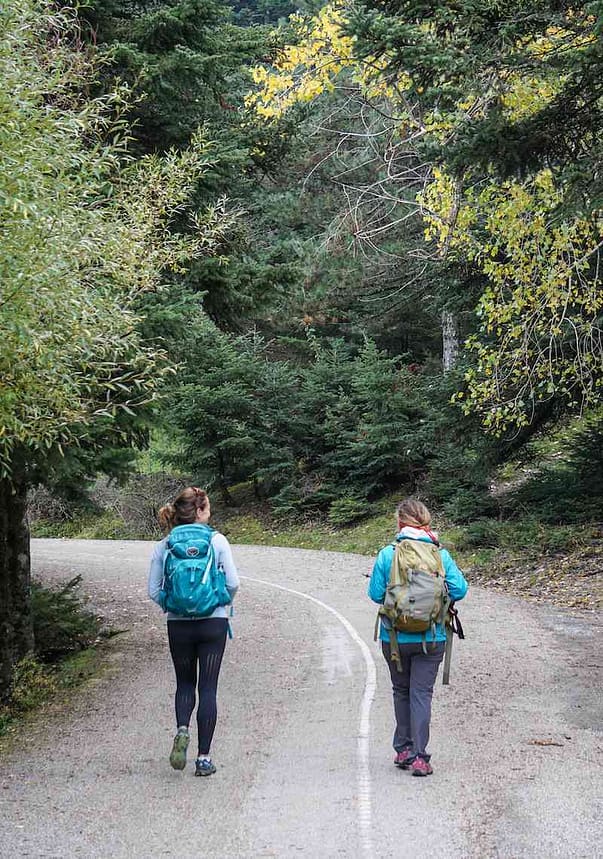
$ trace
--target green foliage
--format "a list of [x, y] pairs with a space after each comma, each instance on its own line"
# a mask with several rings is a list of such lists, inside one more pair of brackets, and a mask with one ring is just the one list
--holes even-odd
[[82, 577], [78, 575], [68, 581], [59, 588], [53, 589], [43, 586], [38, 582], [33, 582], [31, 590], [32, 613], [34, 625], [34, 640], [36, 657], [44, 662], [55, 662], [73, 652], [82, 650], [90, 646], [97, 640], [101, 629], [101, 619], [86, 607], [79, 591]]
[[38, 519], [32, 524], [31, 535], [35, 538], [53, 538], [99, 540], [146, 539], [156, 536], [154, 532], [137, 531], [127, 526], [122, 518], [109, 511], [102, 514], [80, 512], [76, 510], [72, 518], [59, 522], [50, 520]]
[[600, 3], [552, 4], [543, 0], [526, 5], [522, 0], [502, 4], [488, 0], [443, 4], [358, 0], [349, 9], [348, 33], [354, 33], [357, 63], [380, 64], [382, 89], [389, 87], [401, 114], [399, 129], [413, 149], [419, 162], [432, 165], [425, 177], [425, 194], [421, 194], [427, 239], [436, 241], [438, 252], [477, 269], [487, 278], [477, 309], [480, 325], [466, 345], [476, 354], [462, 395], [468, 413], [479, 412], [485, 425], [498, 432], [509, 426], [530, 426], [542, 403], [558, 398], [569, 412], [599, 403], [603, 388], [600, 281], [603, 109], [600, 86], [603, 10]]
[[246, 0], [230, 0], [229, 4], [233, 9], [236, 21], [240, 24], [245, 25], [257, 23], [276, 23], [281, 19], [285, 19], [302, 6], [310, 5], [302, 0], [292, 4], [289, 0], [254, 0], [250, 3]]
[[[509, 491], [503, 496], [501, 502], [507, 515], [537, 517], [543, 522], [558, 524], [599, 520], [603, 504], [603, 412], [599, 409], [587, 414], [578, 421], [574, 421], [569, 430], [557, 434], [557, 443], [541, 465], [536, 461], [537, 467], [533, 475], [516, 488]], [[532, 455], [535, 459], [544, 442], [538, 439], [529, 445], [523, 455], [525, 460]]]
[[[591, 28], [579, 9], [569, 35], [567, 57], [554, 39], [549, 43], [551, 25], [566, 24], [574, 13], [537, 2], [529, 15], [489, 2], [461, 3], [453, 15], [442, 5], [353, 3], [348, 29], [357, 37], [354, 50], [383, 62], [383, 74], [372, 77], [374, 94], [358, 102], [348, 87], [272, 123], [261, 122], [243, 109], [251, 64], [276, 57], [280, 37], [261, 27], [234, 26], [227, 5], [218, 0], [97, 0], [79, 11], [84, 33], [104, 59], [83, 80], [95, 93], [105, 93], [92, 106], [72, 96], [83, 84], [64, 57], [49, 57], [61, 85], [45, 105], [39, 68], [24, 88], [27, 117], [5, 139], [10, 157], [19, 157], [17, 137], [26, 141], [25, 187], [39, 215], [58, 224], [56, 254], [28, 241], [22, 224], [8, 243], [19, 271], [40, 287], [39, 302], [23, 293], [26, 326], [35, 318], [15, 367], [31, 354], [31, 413], [40, 390], [55, 404], [86, 402], [83, 417], [68, 413], [79, 443], [59, 450], [63, 431], [55, 432], [43, 465], [63, 493], [97, 467], [125, 478], [132, 461], [130, 443], [147, 443], [149, 418], [166, 363], [177, 365], [177, 373], [164, 380], [160, 430], [164, 458], [153, 452], [154, 467], [167, 461], [232, 502], [231, 486], [244, 481], [282, 517], [304, 522], [325, 516], [334, 526], [361, 519], [379, 497], [403, 486], [404, 494], [417, 491], [458, 522], [471, 523], [475, 541], [497, 539], [485, 518], [500, 513], [490, 489], [491, 472], [512, 447], [486, 440], [474, 417], [449, 404], [454, 392], [466, 396], [461, 370], [443, 376], [439, 365], [442, 309], [459, 316], [462, 337], [481, 324], [474, 311], [481, 294], [497, 309], [479, 254], [444, 258], [455, 219], [479, 247], [486, 247], [484, 218], [545, 163], [564, 175], [564, 191], [549, 214], [574, 208], [579, 195], [588, 211], [599, 192], [585, 190], [568, 137], [584, 121], [591, 130], [581, 140], [584, 163], [593, 166], [599, 115], [593, 70], [599, 48], [591, 41], [575, 43]], [[541, 473], [502, 506], [535, 507], [551, 522], [596, 515], [598, 471], [574, 460]], [[440, 250], [425, 245], [421, 222], [406, 217], [421, 201], [425, 163], [447, 166], [422, 202], [447, 236]], [[150, 513], [135, 528], [119, 510], [90, 517], [83, 532], [91, 537], [151, 534]], [[393, 84], [421, 109], [428, 131], [416, 135], [408, 152], [396, 136], [402, 131]], [[454, 208], [466, 177], [486, 183], [484, 214], [468, 225]], [[533, 97], [516, 87], [517, 62], [527, 73], [543, 71], [543, 58], [533, 48], [538, 43], [545, 53], [543, 76]], [[135, 158], [127, 169], [122, 161], [123, 147], [106, 147], [104, 141], [132, 120], [128, 153]], [[255, 21], [280, 15], [286, 4], [246, 6]], [[100, 358], [117, 362], [107, 377], [95, 378], [94, 350], [101, 340]], [[501, 228], [489, 265], [509, 269]], [[66, 336], [53, 346], [42, 325], [53, 314]], [[130, 85], [135, 99], [106, 98], [119, 77]], [[84, 277], [86, 313], [70, 320]], [[534, 424], [544, 411], [528, 399], [524, 404]], [[517, 221], [539, 223], [531, 202]], [[482, 99], [482, 109], [468, 113], [462, 99]], [[569, 128], [559, 125], [561, 106], [568, 103]], [[575, 88], [582, 73], [589, 104]], [[9, 83], [18, 77], [5, 50]], [[62, 534], [81, 530], [76, 523], [64, 523]], [[61, 153], [68, 153], [75, 172], [65, 168]], [[461, 368], [478, 375], [477, 359]], [[495, 326], [487, 333], [488, 344], [500, 336]], [[114, 343], [131, 345], [116, 357]], [[590, 461], [597, 464], [595, 431]], [[84, 139], [69, 130], [83, 124]], [[516, 362], [516, 373], [523, 374], [524, 362]]]
[[55, 675], [33, 655], [24, 658], [15, 665], [11, 687], [9, 693], [9, 703], [0, 713], [0, 735], [2, 731], [2, 719], [5, 728], [11, 717], [25, 713], [34, 708], [58, 689]]
[[487, 497], [488, 466], [495, 456], [477, 427], [468, 433], [467, 422], [449, 403], [453, 381], [388, 356], [368, 340], [357, 351], [340, 340], [322, 343], [311, 331], [307, 336], [311, 352], [304, 364], [269, 358], [277, 344], [266, 344], [261, 338], [228, 336], [208, 323], [190, 324], [180, 346], [188, 355], [186, 367], [170, 391], [169, 426], [178, 427], [179, 453], [169, 458], [210, 487], [218, 486], [227, 499], [229, 486], [243, 480], [253, 481], [258, 496], [270, 497], [274, 511], [283, 518], [292, 515], [308, 517], [330, 508], [333, 522], [351, 521], [366, 512], [370, 501], [403, 484], [408, 494], [421, 482], [434, 500], [452, 504], [455, 497], [464, 521], [495, 506]]
[[262, 376], [262, 362], [256, 359], [253, 340], [237, 339], [221, 333], [209, 320], [191, 320], [179, 344], [182, 356], [186, 359], [180, 374], [169, 392], [168, 404], [170, 425], [178, 428], [182, 446], [174, 460], [188, 471], [198, 474], [210, 485], [218, 485], [224, 494], [228, 496], [228, 485], [248, 478], [256, 466], [260, 452], [256, 447], [257, 437], [255, 432], [260, 416], [260, 408], [257, 394]]
[[[335, 143], [322, 160], [332, 162], [334, 180], [344, 188], [346, 206], [340, 213], [340, 235], [352, 233], [367, 254], [383, 253], [391, 267], [401, 258], [404, 281], [388, 293], [395, 303], [408, 286], [418, 286], [423, 302], [446, 310], [465, 303], [478, 283], [481, 296], [472, 295], [476, 313], [465, 349], [473, 354], [465, 389], [457, 393], [469, 415], [478, 412], [485, 426], [495, 433], [531, 425], [542, 404], [557, 398], [570, 410], [598, 403], [603, 389], [600, 274], [601, 218], [602, 101], [600, 87], [602, 8], [600, 3], [565, 4], [533, 3], [528, 10], [524, 0], [502, 4], [488, 0], [433, 4], [392, 0], [355, 0], [351, 3], [329, 3], [312, 19], [296, 19], [294, 41], [253, 72], [258, 91], [249, 98], [264, 117], [280, 116], [293, 104], [311, 102], [318, 123], [331, 124]], [[421, 224], [425, 235], [412, 235]]]
[[[454, 538], [454, 546], [456, 550], [463, 552], [487, 549], [511, 553], [521, 561], [522, 554], [526, 560], [537, 558], [542, 555], [562, 554], [571, 550], [586, 545], [597, 529], [589, 526], [578, 528], [568, 525], [553, 527], [534, 516], [525, 515], [519, 518], [507, 520], [479, 519], [467, 524]], [[493, 554], [485, 555], [481, 553], [481, 559], [486, 562], [495, 556]]]
[[[407, 96], [429, 109], [436, 107], [441, 120], [453, 119], [454, 134], [441, 139], [438, 154], [456, 169], [476, 163], [508, 176], [520, 170], [539, 169], [544, 163], [569, 166], [578, 156], [574, 134], [579, 128], [583, 135], [581, 155], [596, 155], [599, 146], [595, 132], [601, 120], [597, 72], [601, 54], [601, 8], [599, 3], [557, 4], [542, 0], [530, 2], [528, 15], [525, 0], [512, 0], [504, 5], [490, 0], [459, 2], [453, 10], [446, 4], [428, 4], [398, 0], [389, 3], [377, 2], [355, 2], [350, 13], [350, 27], [357, 39], [357, 55], [386, 58], [388, 75], [403, 74]], [[463, 114], [462, 101], [479, 97], [481, 110]], [[437, 139], [431, 135], [424, 145], [433, 146]], [[519, 75], [526, 80], [519, 86]], [[554, 81], [550, 89], [544, 85]]]
[[50, 666], [34, 656], [28, 656], [18, 662], [14, 670], [12, 683], [4, 703], [0, 703], [0, 739], [15, 730], [26, 715], [40, 707], [62, 690], [76, 687], [99, 671], [100, 659], [97, 649], [89, 648], [68, 656], [59, 664]]
[[449, 400], [459, 384], [462, 376], [462, 368], [444, 375], [434, 368], [432, 372], [427, 372], [418, 378], [423, 390], [423, 395], [429, 406], [428, 416], [423, 431], [426, 437], [427, 464], [419, 485], [422, 493], [451, 520], [460, 523], [468, 522], [477, 517], [493, 515], [497, 510], [497, 503], [490, 493], [490, 475], [495, 463], [505, 456], [505, 444], [499, 440], [496, 444], [486, 435], [476, 419], [467, 419]]
[[84, 34], [105, 55], [104, 86], [112, 90], [117, 80], [126, 81], [133, 89], [135, 99], [128, 112], [128, 119], [135, 127], [135, 145], [139, 152], [161, 152], [173, 147], [185, 147], [200, 127], [209, 124], [224, 131], [226, 126], [237, 124], [236, 110], [243, 92], [238, 76], [240, 67], [247, 57], [255, 55], [263, 44], [263, 32], [257, 28], [240, 28], [229, 23], [230, 12], [227, 5], [219, 0], [168, 0], [151, 4], [121, 0], [94, 0], [79, 10]]
[[33, 653], [18, 661], [14, 667], [11, 684], [5, 700], [0, 703], [0, 737], [7, 733], [15, 723], [30, 711], [35, 709], [63, 688], [75, 685], [96, 669], [97, 659], [91, 647], [98, 641], [101, 630], [101, 619], [88, 609], [78, 590], [82, 576], [77, 576], [58, 588], [48, 588], [34, 581], [31, 588], [31, 603], [34, 627], [35, 649]]
[[[186, 291], [202, 298], [205, 311], [219, 326], [239, 330], [258, 308], [270, 304], [300, 278], [300, 251], [291, 254], [291, 243], [277, 220], [266, 216], [272, 196], [280, 193], [265, 176], [272, 175], [285, 156], [297, 131], [294, 123], [284, 121], [274, 135], [267, 136], [262, 125], [242, 107], [249, 84], [248, 66], [273, 49], [268, 29], [256, 26], [244, 27], [233, 25], [229, 5], [219, 0], [166, 0], [150, 4], [120, 0], [97, 0], [79, 9], [84, 33], [103, 58], [102, 88], [107, 92], [113, 90], [117, 82], [126, 81], [134, 95], [126, 114], [131, 136], [131, 150], [137, 156], [188, 147], [200, 129], [211, 142], [211, 164], [202, 177], [194, 178], [194, 192], [173, 226], [186, 232], [188, 218], [227, 198], [246, 209], [235, 225], [224, 230], [215, 256], [194, 259], [187, 274], [173, 278], [172, 304], [177, 305]], [[143, 301], [145, 315], [152, 315], [157, 303]]]
[[368, 517], [371, 512], [371, 506], [362, 498], [345, 496], [332, 502], [329, 507], [327, 519], [330, 524], [337, 526], [348, 525]]
[[[72, 458], [88, 464], [106, 446], [123, 446], [142, 437], [139, 416], [148, 418], [167, 366], [165, 352], [142, 343], [138, 327], [137, 300], [144, 293], [158, 288], [166, 270], [182, 271], [187, 261], [211, 248], [220, 212], [198, 217], [187, 235], [167, 230], [206, 165], [205, 144], [197, 137], [190, 149], [161, 159], [153, 155], [124, 168], [124, 127], [114, 116], [124, 94], [89, 101], [79, 94], [94, 83], [94, 69], [70, 41], [73, 23], [67, 14], [40, 14], [46, 8], [28, 0], [20, 0], [0, 10], [0, 108], [5, 119], [0, 127], [0, 236], [2, 240], [0, 323], [3, 347], [0, 363], [0, 422], [4, 429], [0, 439], [0, 471], [10, 474], [12, 458], [21, 451], [30, 469], [38, 465], [41, 473], [59, 465], [66, 445], [82, 445]], [[46, 40], [48, 29], [62, 36]]]

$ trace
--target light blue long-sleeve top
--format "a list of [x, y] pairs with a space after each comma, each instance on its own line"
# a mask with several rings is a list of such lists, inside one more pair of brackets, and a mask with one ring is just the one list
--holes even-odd
[[[389, 579], [391, 566], [394, 555], [394, 545], [389, 545], [380, 550], [373, 567], [368, 588], [368, 595], [374, 603], [383, 604]], [[450, 598], [454, 601], [461, 600], [467, 594], [468, 584], [462, 573], [446, 549], [440, 548], [441, 557], [445, 574], [445, 580]], [[434, 542], [425, 532], [421, 533], [416, 529], [405, 528], [396, 536], [396, 541], [403, 539], [415, 539], [427, 542]], [[413, 633], [397, 632], [398, 643], [421, 643], [423, 639], [423, 633]], [[441, 624], [436, 624], [435, 637], [429, 631], [425, 636], [427, 641], [446, 641], [445, 627]], [[389, 642], [390, 631], [384, 626], [383, 617], [380, 626], [380, 640]]]
[[[234, 562], [230, 545], [226, 537], [216, 531], [210, 540], [215, 554], [216, 564], [224, 570], [227, 589], [231, 597], [231, 604], [240, 584], [238, 573]], [[167, 552], [166, 545], [167, 537], [155, 545], [151, 559], [148, 581], [148, 596], [161, 607], [160, 600], [160, 594], [163, 582], [165, 557]], [[218, 606], [209, 617], [228, 617], [230, 612], [230, 605], [226, 606]], [[167, 612], [167, 620], [190, 620], [194, 618], [184, 618], [171, 612]]]

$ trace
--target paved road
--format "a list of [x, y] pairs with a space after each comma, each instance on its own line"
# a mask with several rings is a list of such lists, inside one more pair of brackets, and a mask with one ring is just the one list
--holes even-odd
[[60, 581], [80, 571], [94, 604], [127, 633], [113, 640], [109, 669], [65, 705], [53, 707], [27, 731], [19, 747], [0, 760], [0, 857], [128, 857], [342, 857], [473, 859], [601, 856], [601, 676], [594, 622], [473, 588], [461, 612], [469, 638], [456, 646], [451, 687], [436, 688], [431, 748], [435, 774], [423, 780], [393, 768], [391, 747], [392, 713], [385, 663], [372, 639], [374, 612], [364, 595], [370, 560], [354, 555], [242, 546], [234, 551], [244, 580], [237, 602], [236, 637], [228, 646], [219, 689], [220, 716], [212, 752], [219, 772], [206, 780], [170, 770], [167, 760], [171, 744], [173, 681], [162, 616], [144, 597], [151, 544], [38, 540], [33, 545], [34, 570], [46, 581]]

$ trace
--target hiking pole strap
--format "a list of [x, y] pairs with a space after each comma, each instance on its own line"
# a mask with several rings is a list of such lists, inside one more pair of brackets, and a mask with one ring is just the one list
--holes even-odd
[[457, 635], [460, 639], [464, 639], [465, 637], [462, 625], [458, 614], [458, 610], [454, 606], [452, 602], [448, 610], [448, 622], [453, 633]]
[[446, 639], [443, 674], [443, 685], [449, 685], [453, 638], [453, 633], [450, 626], [446, 626]]

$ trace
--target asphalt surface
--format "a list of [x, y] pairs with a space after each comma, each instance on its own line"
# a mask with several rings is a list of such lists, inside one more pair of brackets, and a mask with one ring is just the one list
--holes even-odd
[[431, 743], [434, 774], [421, 780], [393, 767], [391, 692], [385, 663], [372, 638], [375, 611], [364, 592], [371, 559], [333, 553], [258, 547], [235, 547], [235, 559], [244, 578], [237, 600], [234, 641], [228, 643], [219, 687], [219, 716], [212, 754], [219, 771], [211, 778], [194, 778], [192, 760], [183, 774], [170, 769], [168, 759], [173, 733], [173, 675], [161, 612], [146, 599], [146, 576], [152, 543], [40, 540], [33, 541], [34, 572], [46, 582], [59, 582], [81, 572], [93, 605], [122, 633], [110, 642], [108, 668], [66, 701], [52, 706], [25, 726], [14, 745], [0, 757], [0, 857], [129, 857], [363, 857], [472, 859], [603, 856], [600, 628], [593, 617], [576, 616], [474, 588], [460, 607], [468, 639], [454, 646], [451, 686], [435, 688]]

